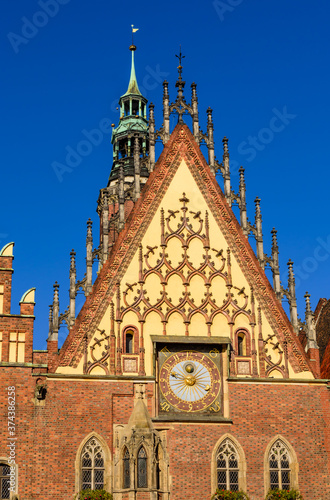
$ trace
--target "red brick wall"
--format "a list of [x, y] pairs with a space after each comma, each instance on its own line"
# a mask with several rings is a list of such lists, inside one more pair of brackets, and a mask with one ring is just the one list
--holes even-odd
[[[243, 448], [246, 456], [248, 492], [253, 500], [264, 500], [263, 471], [264, 452], [271, 439], [279, 433], [289, 441], [297, 454], [299, 465], [299, 487], [306, 500], [328, 500], [330, 496], [330, 469], [328, 456], [330, 451], [329, 392], [325, 386], [301, 385], [230, 383], [230, 408], [233, 424], [163, 424], [167, 430], [167, 444], [170, 460], [171, 500], [192, 499], [209, 499], [211, 494], [210, 462], [213, 449], [220, 437], [226, 433], [233, 435]], [[28, 368], [1, 368], [0, 374], [0, 399], [5, 398], [7, 385], [15, 385], [17, 397], [17, 462], [19, 466], [19, 488], [20, 498], [26, 500], [72, 500], [75, 486], [75, 460], [79, 445], [90, 432], [95, 431], [103, 437], [113, 454], [113, 423], [126, 424], [133, 408], [133, 383], [128, 381], [65, 380], [47, 379], [47, 394], [44, 406], [33, 406], [33, 396], [37, 377], [30, 377]], [[1, 411], [0, 457], [6, 455], [7, 423]], [[151, 413], [151, 384], [148, 388], [148, 406]]]

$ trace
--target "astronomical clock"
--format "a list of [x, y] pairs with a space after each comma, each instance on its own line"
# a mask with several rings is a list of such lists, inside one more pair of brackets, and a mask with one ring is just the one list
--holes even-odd
[[222, 379], [221, 346], [190, 344], [167, 344], [159, 345], [158, 354], [158, 373], [159, 415], [160, 419], [178, 417], [183, 417], [191, 419], [204, 417], [222, 417]]

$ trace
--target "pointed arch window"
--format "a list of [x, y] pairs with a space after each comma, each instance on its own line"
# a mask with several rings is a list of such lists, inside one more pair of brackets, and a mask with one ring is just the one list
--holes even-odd
[[139, 449], [137, 457], [137, 487], [140, 488], [146, 488], [147, 486], [147, 456], [144, 448], [143, 446]]
[[220, 445], [218, 449], [216, 458], [217, 466], [217, 485], [219, 489], [234, 491], [239, 491], [239, 456], [235, 446], [231, 440], [227, 438]]
[[238, 356], [244, 356], [245, 352], [246, 352], [245, 343], [245, 336], [243, 333], [239, 333], [237, 337], [238, 351]]
[[133, 333], [128, 332], [127, 334], [126, 332], [126, 346], [125, 344], [126, 349], [126, 353], [130, 353], [129, 354], [133, 353]]
[[290, 490], [291, 484], [291, 470], [290, 465], [291, 459], [290, 454], [288, 449], [282, 441], [279, 438], [273, 445], [270, 450], [268, 459], [269, 465], [269, 477], [270, 489], [277, 489]]
[[235, 333], [235, 347], [237, 355], [238, 356], [250, 356], [251, 354], [251, 337], [249, 332], [245, 329], [239, 328]]
[[81, 490], [90, 489], [92, 490], [103, 489], [105, 482], [104, 476], [105, 476], [104, 458], [104, 454], [101, 445], [96, 438], [91, 438], [85, 445], [82, 451], [81, 456]]
[[126, 488], [130, 488], [130, 458], [128, 449], [126, 448], [123, 455], [123, 486], [126, 490]]
[[123, 353], [126, 354], [136, 354], [138, 350], [138, 336], [136, 328], [132, 327], [128, 327], [123, 330], [122, 336], [123, 342], [122, 340]]
[[9, 499], [10, 497], [10, 466], [7, 464], [1, 463], [0, 466], [0, 499]]

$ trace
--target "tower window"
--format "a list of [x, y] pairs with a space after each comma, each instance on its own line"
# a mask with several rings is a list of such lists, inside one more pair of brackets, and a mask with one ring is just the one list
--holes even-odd
[[123, 458], [123, 487], [125, 488], [129, 488], [130, 486], [130, 461], [129, 452], [127, 448], [126, 449]]
[[133, 100], [132, 103], [132, 114], [135, 115], [139, 115], [139, 101], [135, 100]]
[[145, 450], [142, 446], [138, 452], [137, 463], [137, 487], [140, 488], [146, 488], [147, 486], [147, 458]]
[[270, 485], [270, 489], [277, 489], [290, 490], [291, 482], [290, 466], [290, 462], [289, 451], [281, 440], [277, 440], [272, 447], [269, 454], [269, 465]]
[[95, 438], [91, 438], [86, 444], [83, 448], [81, 458], [82, 480], [82, 484], [81, 486], [83, 490], [89, 489], [94, 490], [103, 489], [104, 485], [104, 475], [105, 471], [104, 462], [104, 456], [102, 448], [99, 442]]
[[225, 441], [220, 444], [216, 458], [217, 462], [217, 484], [219, 489], [234, 491], [239, 491], [239, 469], [238, 464], [239, 460], [238, 453], [233, 443], [229, 439], [225, 439]]
[[124, 112], [125, 116], [128, 116], [130, 111], [129, 108], [129, 103], [127, 100], [124, 104]]
[[9, 499], [10, 497], [10, 466], [6, 464], [0, 464], [0, 498], [3, 499]]

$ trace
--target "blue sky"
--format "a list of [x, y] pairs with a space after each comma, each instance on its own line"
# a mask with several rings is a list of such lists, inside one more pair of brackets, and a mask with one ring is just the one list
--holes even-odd
[[[86, 220], [90, 217], [94, 223], [94, 245], [98, 244], [98, 217], [95, 211], [99, 189], [106, 186], [112, 160], [110, 133], [105, 133], [70, 170], [56, 176], [54, 162], [64, 164], [68, 151], [74, 151], [92, 129], [98, 129], [103, 118], [118, 123], [117, 99], [127, 90], [130, 68], [131, 23], [140, 29], [135, 35], [137, 77], [146, 97], [155, 104], [157, 129], [162, 125], [162, 81], [166, 78], [170, 84], [170, 99], [175, 99], [176, 61], [180, 43], [185, 56], [183, 76], [186, 82], [186, 98], [190, 101], [190, 83], [197, 82], [201, 128], [206, 129], [206, 108], [213, 108], [216, 156], [221, 160], [223, 135], [228, 137], [233, 172], [232, 187], [238, 191], [238, 167], [242, 164], [246, 170], [248, 218], [254, 220], [254, 198], [261, 197], [265, 251], [270, 255], [272, 226], [278, 230], [282, 283], [287, 284], [287, 262], [290, 257], [296, 264], [298, 314], [304, 318], [304, 292], [310, 291], [313, 309], [321, 296], [329, 298], [330, 233], [328, 200], [330, 175], [329, 126], [330, 95], [329, 90], [329, 27], [330, 5], [328, 1], [236, 0], [161, 2], [147, 1], [118, 3], [105, 0], [2, 0], [0, 6], [0, 27], [2, 66], [0, 134], [2, 141], [0, 247], [11, 241], [15, 241], [12, 313], [18, 312], [20, 298], [27, 289], [36, 287], [35, 349], [45, 348], [48, 331], [48, 306], [52, 301], [52, 286], [56, 279], [60, 284], [60, 307], [62, 312], [68, 305], [69, 252], [76, 249], [78, 278], [82, 278], [85, 271]], [[61, 344], [66, 334], [64, 328], [60, 333]]]

